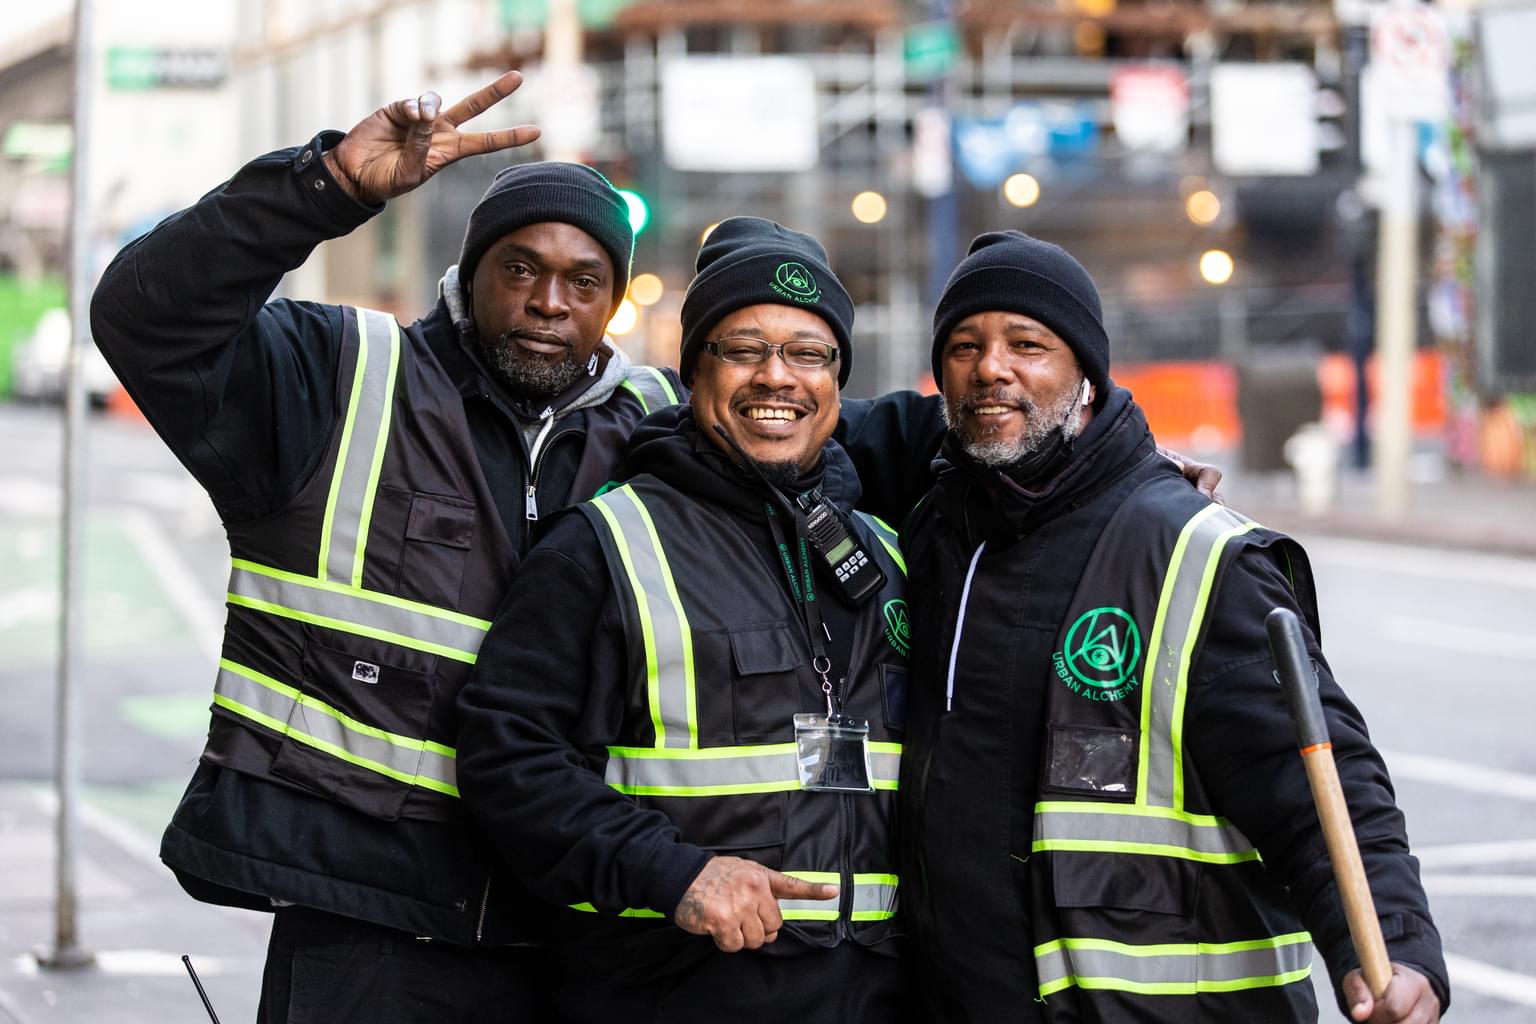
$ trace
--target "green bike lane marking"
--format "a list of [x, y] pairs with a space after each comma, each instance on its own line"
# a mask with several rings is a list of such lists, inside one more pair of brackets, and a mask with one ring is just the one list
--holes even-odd
[[[193, 649], [187, 627], [158, 580], [158, 573], [116, 515], [102, 512], [89, 516], [83, 538], [81, 629], [84, 659], [87, 665], [151, 649], [171, 653]], [[59, 639], [59, 530], [56, 522], [13, 522], [0, 532], [0, 650], [6, 651], [6, 668], [12, 672], [52, 668], [57, 656]]]

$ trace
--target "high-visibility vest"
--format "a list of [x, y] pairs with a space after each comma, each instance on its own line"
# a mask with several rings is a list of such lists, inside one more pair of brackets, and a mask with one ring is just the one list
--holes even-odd
[[[215, 687], [210, 751], [239, 770], [300, 785], [374, 817], [440, 820], [457, 815], [453, 706], [518, 559], [497, 512], [496, 497], [482, 475], [459, 395], [430, 358], [412, 350], [392, 315], [347, 307], [338, 385], [342, 415], [320, 468], [279, 517], [229, 527], [232, 556], [227, 634]], [[623, 386], [645, 410], [677, 399], [665, 377], [648, 367], [633, 367]], [[222, 733], [232, 727], [256, 734], [267, 760], [223, 752], [252, 747], [224, 744]]]
[[[1058, 637], [1048, 682], [1046, 742], [1028, 866], [1036, 911], [1034, 957], [1041, 1000], [1060, 1009], [1061, 1019], [1211, 1020], [1312, 1019], [1311, 942], [1253, 845], [1232, 823], [1212, 813], [1199, 776], [1184, 747], [1184, 717], [1189, 680], [1221, 573], [1244, 545], [1295, 545], [1234, 511], [1205, 501], [1183, 484], [1156, 478], [1131, 495], [1107, 525], [1091, 555]], [[1309, 587], [1304, 557], [1297, 557], [1296, 574]], [[1300, 600], [1316, 626], [1309, 592]]]
[[[841, 884], [839, 900], [780, 900], [786, 927], [808, 944], [830, 947], [845, 935], [870, 946], [890, 936], [900, 882], [892, 866], [891, 815], [899, 779], [899, 713], [904, 695], [909, 628], [904, 597], [905, 570], [894, 530], [871, 516], [855, 515], [855, 528], [869, 558], [886, 575], [884, 588], [860, 607], [843, 696], [845, 714], [869, 720], [873, 796], [802, 791], [791, 720], [797, 712], [825, 712], [825, 703], [797, 608], [781, 571], [719, 508], [708, 507], [653, 477], [643, 476], [580, 507], [601, 539], [621, 608], [629, 654], [628, 707], [644, 710], [626, 717], [622, 736], [609, 747], [604, 776], [609, 786], [670, 817], [686, 842], [745, 856], [797, 878]], [[581, 906], [638, 920], [663, 916], [652, 909]]]

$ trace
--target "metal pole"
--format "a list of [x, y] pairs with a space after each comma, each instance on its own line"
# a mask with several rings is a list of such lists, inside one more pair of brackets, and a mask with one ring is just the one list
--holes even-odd
[[81, 551], [85, 406], [81, 353], [89, 342], [88, 301], [91, 284], [91, 254], [88, 199], [89, 148], [94, 68], [91, 40], [92, 0], [76, 0], [74, 33], [73, 134], [69, 244], [72, 338], [66, 368], [61, 526], [61, 589], [60, 646], [56, 690], [55, 784], [57, 792], [55, 929], [52, 946], [39, 954], [40, 965], [54, 970], [90, 966], [94, 956], [79, 945], [77, 924], [76, 853], [78, 834], [77, 804], [80, 779], [79, 698], [73, 683], [79, 661]]
[[1393, 117], [1390, 122], [1390, 146], [1380, 214], [1377, 291], [1376, 344], [1378, 360], [1378, 403], [1374, 444], [1378, 512], [1384, 520], [1401, 520], [1409, 505], [1408, 466], [1411, 444], [1411, 376], [1417, 325], [1415, 293], [1418, 244], [1416, 123], [1403, 117]]
[[[549, 0], [544, 39], [544, 72], [547, 83], [569, 82], [575, 68], [583, 62], [583, 31], [576, 0]], [[581, 160], [582, 154], [562, 144], [552, 144], [546, 140], [545, 153], [548, 160], [571, 162]]]

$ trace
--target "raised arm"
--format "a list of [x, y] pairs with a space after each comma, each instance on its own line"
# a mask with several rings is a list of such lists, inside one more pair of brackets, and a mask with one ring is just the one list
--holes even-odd
[[[347, 234], [381, 209], [377, 202], [415, 187], [455, 159], [529, 141], [538, 135], [532, 126], [480, 134], [458, 132], [462, 120], [515, 89], [521, 77], [511, 73], [429, 121], [421, 118], [424, 97], [390, 104], [346, 133], [324, 132], [305, 145], [260, 156], [200, 200], [123, 249], [107, 269], [92, 300], [92, 334], [125, 386], [162, 437], [206, 488], [226, 518], [253, 518], [278, 507], [305, 477], [331, 425], [336, 407], [336, 360], [341, 328], [340, 309], [316, 303], [266, 302], [284, 274], [302, 264], [320, 242]], [[381, 126], [409, 107], [417, 114], [395, 130], [393, 161]], [[392, 191], [357, 185], [374, 181], [382, 173], [390, 175]], [[338, 148], [354, 157], [336, 158]]]

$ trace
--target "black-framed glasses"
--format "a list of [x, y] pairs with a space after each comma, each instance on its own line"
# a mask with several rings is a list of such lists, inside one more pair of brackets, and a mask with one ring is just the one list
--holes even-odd
[[840, 352], [835, 345], [806, 340], [797, 340], [781, 344], [772, 344], [753, 337], [727, 337], [705, 343], [703, 347], [711, 354], [725, 362], [740, 365], [762, 364], [776, 352], [787, 365], [798, 368], [815, 368], [826, 367], [837, 360]]

